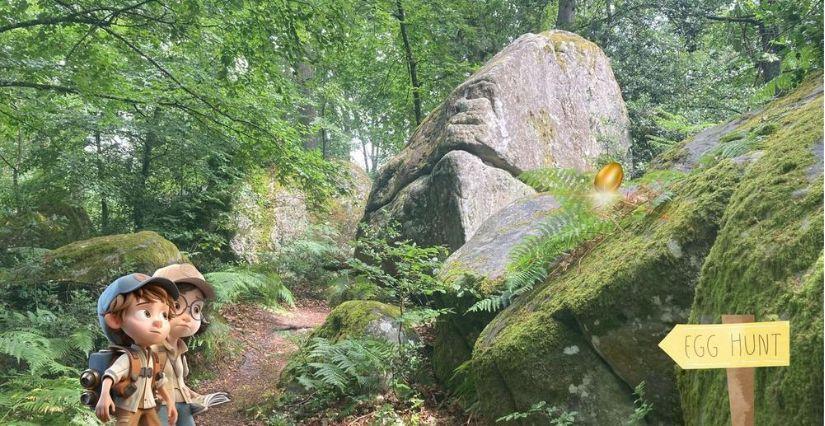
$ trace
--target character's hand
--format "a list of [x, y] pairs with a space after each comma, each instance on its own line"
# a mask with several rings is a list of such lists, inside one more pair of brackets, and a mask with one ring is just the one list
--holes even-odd
[[178, 412], [174, 403], [172, 404], [167, 406], [168, 410], [168, 415], [169, 425], [173, 425], [177, 424]]
[[115, 405], [110, 395], [104, 393], [100, 398], [95, 408], [95, 412], [97, 416], [101, 421], [105, 423], [110, 420], [110, 415], [113, 415], [115, 412]]

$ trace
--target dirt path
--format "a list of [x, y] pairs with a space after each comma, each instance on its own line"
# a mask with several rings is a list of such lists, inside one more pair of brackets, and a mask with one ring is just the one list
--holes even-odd
[[216, 366], [217, 370], [215, 378], [200, 383], [195, 390], [203, 394], [221, 391], [228, 392], [232, 398], [232, 402], [212, 408], [207, 412], [196, 417], [196, 424], [207, 426], [260, 425], [264, 422], [251, 420], [245, 410], [256, 407], [257, 403], [275, 395], [275, 384], [290, 354], [297, 350], [296, 345], [288, 339], [290, 334], [306, 332], [322, 324], [329, 312], [329, 308], [321, 302], [310, 300], [297, 302], [295, 309], [282, 314], [276, 314], [253, 305], [237, 304], [224, 307], [221, 311], [231, 329], [231, 338], [240, 342], [242, 346], [238, 354], [222, 365]]

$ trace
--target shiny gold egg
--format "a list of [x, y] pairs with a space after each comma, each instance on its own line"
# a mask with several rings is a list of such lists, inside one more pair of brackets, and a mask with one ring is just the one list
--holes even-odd
[[624, 176], [622, 167], [619, 163], [611, 162], [604, 166], [597, 174], [594, 180], [594, 185], [597, 190], [602, 191], [616, 191], [621, 184]]

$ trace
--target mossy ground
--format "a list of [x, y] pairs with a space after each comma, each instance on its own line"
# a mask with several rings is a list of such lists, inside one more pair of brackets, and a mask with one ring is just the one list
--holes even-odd
[[[762, 144], [764, 155], [749, 168], [722, 218], [723, 227], [703, 267], [690, 319], [694, 323], [717, 323], [721, 314], [754, 314], [757, 321], [789, 320], [791, 324], [791, 366], [783, 368], [759, 368], [756, 377], [756, 419], [759, 424], [821, 424], [823, 415], [822, 403], [823, 393], [822, 311], [823, 189], [821, 171], [813, 173], [817, 159], [813, 150], [822, 149], [822, 95], [808, 96], [816, 88], [811, 79], [794, 93], [774, 103], [742, 125], [739, 130], [745, 132], [772, 127]], [[686, 424], [724, 423], [730, 418], [724, 370], [681, 371], [679, 381]]]

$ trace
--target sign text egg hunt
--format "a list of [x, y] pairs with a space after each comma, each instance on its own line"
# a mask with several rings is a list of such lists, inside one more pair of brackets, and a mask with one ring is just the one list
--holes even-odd
[[733, 368], [787, 366], [790, 362], [790, 329], [788, 321], [728, 324], [714, 324], [678, 325], [658, 344], [682, 369]]

